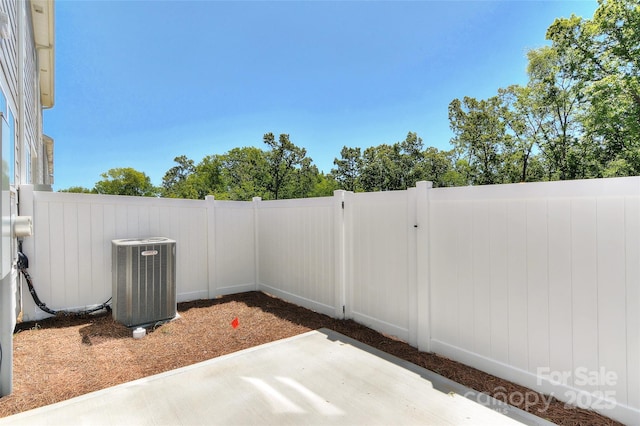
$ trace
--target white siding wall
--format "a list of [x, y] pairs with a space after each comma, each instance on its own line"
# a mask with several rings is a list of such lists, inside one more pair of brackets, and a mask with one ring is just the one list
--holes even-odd
[[[30, 179], [27, 175], [30, 166], [24, 161], [28, 159], [24, 152], [31, 153], [31, 146], [37, 151], [41, 142], [41, 107], [38, 97], [38, 74], [35, 44], [29, 12], [30, 2], [14, 0], [0, 0], [0, 10], [8, 15], [9, 23], [9, 33], [7, 38], [0, 39], [0, 86], [14, 120], [10, 125], [16, 125], [12, 141], [6, 133], [2, 137], [2, 161], [6, 166], [10, 161], [11, 154], [15, 154], [14, 163], [10, 165], [14, 173], [10, 178], [12, 185], [2, 187], [2, 196], [3, 228], [9, 228], [10, 215], [17, 214], [17, 200], [15, 190]], [[15, 267], [7, 268], [7, 264], [13, 264], [16, 255], [15, 244], [11, 244], [11, 251], [5, 244], [2, 251], [3, 273], [0, 294], [0, 343], [6, 355], [0, 366], [0, 396], [12, 393], [12, 339], [11, 334], [15, 323], [18, 293], [16, 278], [18, 273]], [[15, 242], [15, 236], [12, 229], [3, 229], [4, 239]]]
[[[40, 163], [36, 157], [42, 146], [41, 134], [42, 136], [41, 119], [42, 113], [40, 104], [36, 49], [34, 43], [26, 43], [25, 47], [24, 64], [24, 69], [25, 75], [29, 76], [24, 85], [24, 133], [23, 144], [20, 150], [22, 156], [21, 163], [21, 175], [19, 181], [21, 183], [42, 183]], [[27, 33], [27, 40], [34, 40], [33, 29], [29, 22], [25, 29]], [[30, 7], [25, 7], [25, 13], [30, 15]], [[27, 157], [31, 162], [27, 165]]]
[[0, 39], [0, 66], [4, 80], [8, 86], [6, 96], [13, 100], [13, 105], [17, 104], [18, 94], [18, 13], [21, 6], [18, 2], [10, 0], [0, 0], [0, 9], [9, 15], [9, 21], [11, 37], [7, 39]]

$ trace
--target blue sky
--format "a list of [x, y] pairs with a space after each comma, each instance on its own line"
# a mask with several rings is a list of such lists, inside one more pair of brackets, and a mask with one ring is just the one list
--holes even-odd
[[207, 155], [220, 154], [240, 145], [264, 148], [263, 133], [288, 133], [295, 144], [304, 147], [320, 170], [329, 172], [343, 145], [365, 147], [403, 140], [409, 131], [417, 132], [427, 146], [449, 149], [450, 130], [446, 110], [452, 99], [467, 96], [485, 98], [494, 95], [499, 87], [526, 83], [526, 51], [546, 44], [545, 31], [556, 17], [568, 17], [573, 13], [590, 19], [598, 2], [577, 0], [539, 1], [252, 1], [87, 1], [57, 0], [56, 7], [56, 88], [54, 108], [45, 112], [44, 129], [55, 141], [55, 190], [76, 186], [91, 188], [109, 168], [132, 167], [147, 174], [157, 186], [175, 157], [183, 154], [197, 162]]

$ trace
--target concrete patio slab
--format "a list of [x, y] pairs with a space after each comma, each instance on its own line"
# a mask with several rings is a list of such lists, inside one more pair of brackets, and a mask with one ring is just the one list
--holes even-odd
[[490, 408], [475, 402], [489, 400], [450, 380], [370, 347], [333, 331], [322, 329], [106, 389], [37, 409], [0, 419], [0, 425], [46, 424], [51, 425], [216, 425], [300, 425], [326, 424], [373, 425], [481, 425], [551, 424], [541, 419], [493, 400]]

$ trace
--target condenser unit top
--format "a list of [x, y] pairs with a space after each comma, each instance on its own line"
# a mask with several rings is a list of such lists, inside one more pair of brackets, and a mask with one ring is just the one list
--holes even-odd
[[175, 243], [175, 241], [171, 239], [163, 237], [152, 237], [154, 238], [138, 239], [122, 239], [112, 240], [112, 243], [119, 246], [134, 246], [145, 245], [162, 244], [166, 244]]

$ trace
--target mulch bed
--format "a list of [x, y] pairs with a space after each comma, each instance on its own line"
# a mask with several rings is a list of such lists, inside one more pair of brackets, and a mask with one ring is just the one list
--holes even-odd
[[[11, 395], [0, 398], [0, 417], [10, 415], [137, 379], [324, 327], [331, 329], [388, 353], [428, 369], [478, 391], [494, 395], [498, 400], [517, 401], [523, 398], [507, 398], [513, 392], [523, 395], [533, 395], [533, 391], [470, 367], [437, 355], [421, 352], [401, 341], [379, 333], [352, 321], [334, 319], [258, 292], [250, 292], [227, 296], [212, 300], [202, 300], [178, 304], [179, 319], [147, 330], [147, 336], [138, 340], [131, 337], [131, 330], [113, 320], [109, 314], [79, 318], [61, 316], [33, 323], [19, 324], [14, 335], [14, 391]], [[538, 395], [539, 405], [521, 403], [519, 408], [526, 409], [536, 415], [562, 425], [615, 425], [620, 424], [599, 414], [575, 407], [568, 407], [562, 402], [554, 400], [545, 411], [541, 402], [550, 398]], [[236, 316], [240, 323], [236, 329], [230, 325]]]

